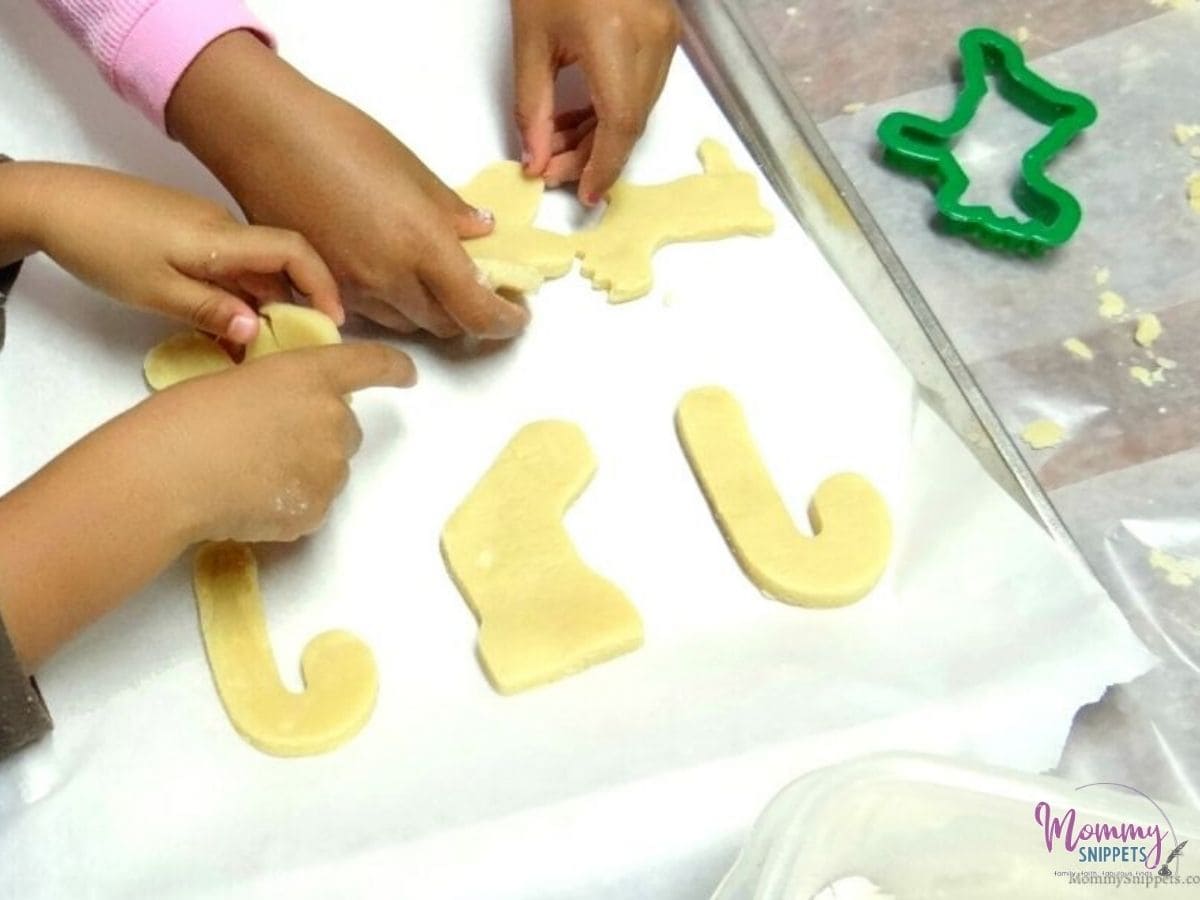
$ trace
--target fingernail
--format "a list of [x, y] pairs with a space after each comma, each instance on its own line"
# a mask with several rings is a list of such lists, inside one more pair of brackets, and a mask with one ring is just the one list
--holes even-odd
[[239, 314], [232, 319], [227, 329], [227, 338], [232, 341], [241, 344], [249, 343], [254, 337], [258, 325], [256, 317], [245, 314]]
[[491, 225], [494, 224], [495, 218], [493, 213], [490, 209], [482, 208], [475, 208], [473, 211], [473, 216], [480, 222], [487, 225]]
[[601, 199], [601, 195], [595, 192], [588, 192], [585, 197], [585, 203], [589, 206], [594, 206], [599, 203]]

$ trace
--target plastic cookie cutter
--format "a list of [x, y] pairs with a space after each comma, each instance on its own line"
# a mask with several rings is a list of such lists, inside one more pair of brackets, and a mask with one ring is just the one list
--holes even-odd
[[[1082, 220], [1082, 207], [1073, 195], [1047, 177], [1046, 170], [1052, 159], [1097, 119], [1097, 108], [1088, 98], [1053, 85], [1029, 69], [1018, 43], [993, 30], [981, 28], [965, 32], [960, 39], [964, 87], [949, 118], [941, 122], [906, 112], [896, 112], [882, 119], [877, 132], [887, 163], [906, 172], [931, 179], [936, 184], [935, 205], [950, 230], [993, 248], [1036, 254], [1067, 242]], [[1001, 215], [990, 207], [962, 203], [971, 182], [953, 152], [954, 139], [971, 123], [988, 91], [987, 75], [992, 75], [1002, 97], [1051, 131], [1022, 157], [1020, 178], [1013, 192], [1013, 200], [1029, 218], [1028, 222]]]

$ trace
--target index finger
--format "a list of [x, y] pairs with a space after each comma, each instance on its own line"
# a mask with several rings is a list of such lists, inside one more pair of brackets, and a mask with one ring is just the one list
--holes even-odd
[[529, 314], [521, 306], [503, 299], [487, 286], [479, 271], [458, 242], [451, 239], [438, 242], [431, 248], [419, 273], [422, 281], [449, 315], [471, 336], [488, 339], [505, 339], [514, 337], [523, 331], [529, 320]]
[[630, 47], [625, 53], [590, 53], [581, 60], [580, 64], [593, 99], [597, 119], [591, 154], [580, 178], [579, 197], [586, 205], [594, 205], [611, 189], [627, 162], [634, 145], [643, 132], [653, 99], [638, 85], [636, 52]]
[[343, 395], [371, 387], [409, 387], [416, 383], [416, 369], [410, 357], [380, 342], [362, 342], [349, 344], [335, 344], [292, 351], [267, 358], [281, 361], [289, 360], [310, 369], [337, 394]]
[[305, 238], [296, 232], [264, 226], [249, 226], [244, 233], [231, 242], [233, 246], [216, 261], [225, 274], [236, 274], [235, 268], [259, 274], [272, 274], [283, 272], [299, 292], [308, 298], [313, 307], [324, 313], [340, 326], [344, 321], [345, 315], [335, 279], [323, 259]]

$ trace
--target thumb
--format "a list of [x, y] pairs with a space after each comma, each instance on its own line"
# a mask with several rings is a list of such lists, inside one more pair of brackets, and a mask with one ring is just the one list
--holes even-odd
[[198, 330], [240, 345], [246, 345], [258, 335], [259, 317], [252, 307], [244, 300], [211, 284], [182, 277], [168, 292], [161, 311], [172, 317], [189, 323]]
[[544, 34], [523, 35], [519, 31], [515, 37], [514, 56], [515, 78], [515, 117], [522, 141], [522, 164], [527, 175], [535, 176], [542, 175], [552, 156], [551, 140], [553, 135], [554, 87], [556, 68], [550, 47]]

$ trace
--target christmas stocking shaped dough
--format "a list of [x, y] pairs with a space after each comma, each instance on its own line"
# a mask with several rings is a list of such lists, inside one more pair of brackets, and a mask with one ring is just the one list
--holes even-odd
[[539, 287], [543, 279], [561, 277], [569, 271], [575, 255], [574, 240], [570, 237], [534, 227], [533, 223], [544, 192], [542, 179], [525, 177], [518, 162], [507, 161], [494, 164], [484, 169], [468, 184], [459, 190], [460, 196], [475, 207], [491, 210], [495, 217], [495, 226], [492, 234], [464, 242], [464, 247], [492, 288], [529, 292]]
[[653, 278], [651, 259], [656, 249], [671, 242], [721, 239], [739, 234], [768, 235], [774, 228], [773, 216], [759, 203], [757, 177], [736, 169], [727, 150], [713, 139], [703, 140], [697, 152], [705, 174], [688, 176], [669, 183], [643, 186], [618, 181], [608, 195], [608, 206], [598, 227], [577, 237], [583, 272], [596, 288], [608, 290], [610, 302], [623, 302], [641, 297], [651, 289]]
[[358, 733], [372, 714], [377, 694], [378, 680], [374, 658], [368, 646], [347, 631], [326, 631], [308, 642], [300, 658], [305, 691], [298, 694], [288, 691], [279, 679], [269, 641], [253, 552], [245, 545], [231, 542], [201, 546], [195, 557], [194, 584], [202, 632], [210, 667], [225, 710], [238, 733], [259, 750], [277, 756], [311, 755], [332, 750]]
[[891, 527], [887, 507], [878, 492], [863, 477], [850, 473], [831, 476], [818, 487], [808, 511], [814, 537], [799, 532], [777, 492], [755, 446], [738, 401], [727, 391], [718, 387], [703, 387], [688, 392], [681, 401], [677, 414], [677, 427], [684, 451], [722, 531], [742, 568], [756, 585], [767, 594], [790, 603], [812, 607], [831, 607], [853, 603], [869, 593], [882, 575], [890, 553]]
[[447, 523], [440, 542], [450, 573], [480, 623], [478, 650], [486, 674], [499, 693], [511, 694], [576, 672], [641, 646], [643, 633], [640, 615], [618, 588], [585, 565], [578, 555], [562, 523], [563, 513], [589, 482], [596, 464], [583, 433], [574, 424], [558, 421], [540, 421], [522, 428]]

